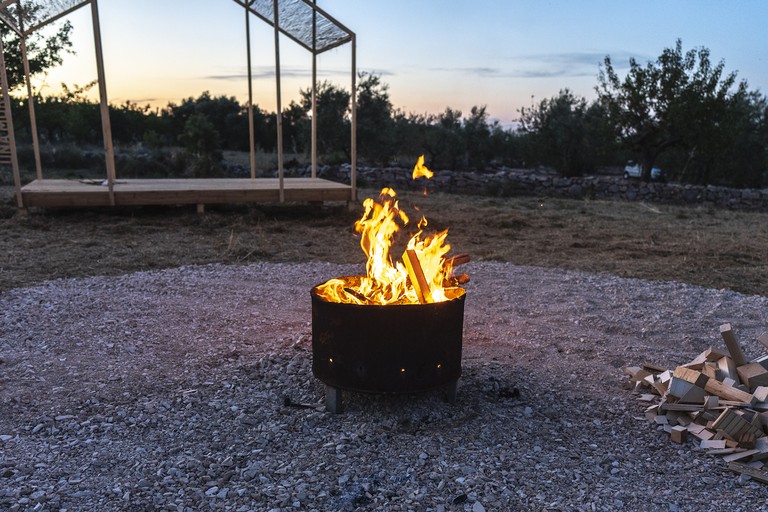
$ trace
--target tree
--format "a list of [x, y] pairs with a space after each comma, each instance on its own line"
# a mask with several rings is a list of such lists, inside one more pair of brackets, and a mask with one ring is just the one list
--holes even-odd
[[599, 105], [589, 105], [585, 98], [575, 96], [569, 89], [564, 89], [556, 96], [550, 99], [545, 99], [528, 109], [524, 108], [520, 109], [521, 131], [527, 134], [530, 146], [530, 158], [539, 163], [552, 166], [564, 176], [578, 176], [595, 169], [602, 160], [602, 156], [607, 152], [606, 143], [611, 137], [606, 138], [605, 129], [605, 116]]
[[363, 72], [359, 74], [359, 79], [357, 89], [357, 141], [360, 154], [372, 162], [385, 166], [392, 157], [395, 150], [394, 122], [392, 115], [392, 105], [389, 98], [388, 85], [382, 82], [380, 76]]
[[208, 117], [201, 113], [194, 113], [186, 120], [184, 129], [179, 137], [179, 141], [195, 156], [200, 157], [215, 157], [220, 158], [220, 136], [214, 124], [210, 121]]
[[[316, 92], [317, 106], [317, 116], [318, 152], [335, 159], [340, 153], [349, 158], [350, 137], [349, 127], [346, 121], [350, 105], [350, 93], [343, 89], [327, 81], [318, 83]], [[302, 108], [310, 113], [312, 105], [312, 89], [300, 90]]]
[[704, 130], [710, 130], [714, 120], [720, 118], [727, 107], [729, 98], [746, 94], [746, 83], [741, 81], [733, 93], [732, 89], [736, 81], [736, 72], [724, 75], [724, 61], [713, 66], [710, 60], [710, 51], [703, 47], [683, 53], [682, 42], [678, 39], [674, 48], [666, 48], [655, 62], [649, 62], [643, 67], [634, 59], [630, 59], [630, 68], [625, 78], [620, 79], [612, 64], [610, 56], [606, 56], [599, 72], [596, 90], [600, 101], [608, 113], [610, 121], [617, 135], [627, 147], [638, 155], [643, 168], [642, 179], [649, 182], [652, 168], [658, 156], [672, 148], [680, 146], [698, 147]]
[[708, 184], [712, 183], [727, 186], [761, 188], [763, 181], [763, 172], [768, 168], [765, 157], [768, 150], [768, 139], [766, 135], [764, 121], [768, 106], [768, 100], [756, 91], [741, 95], [735, 95], [729, 98], [718, 117], [700, 127], [694, 127], [697, 134], [697, 146], [683, 145], [672, 153], [672, 157], [676, 158], [681, 170], [678, 175], [679, 180], [701, 184]]
[[288, 107], [283, 111], [282, 122], [283, 137], [285, 146], [290, 153], [303, 153], [309, 146], [308, 141], [310, 137], [310, 120], [304, 107], [292, 100]]
[[465, 152], [465, 142], [462, 131], [462, 112], [446, 107], [445, 111], [434, 118], [429, 115], [428, 119], [433, 128], [427, 131], [426, 136], [425, 148], [431, 156], [430, 160], [436, 168], [459, 169], [462, 165]]
[[[72, 45], [71, 38], [72, 26], [70, 22], [66, 20], [57, 31], [46, 38], [39, 32], [35, 32], [26, 38], [27, 55], [31, 76], [44, 73], [49, 69], [62, 63], [64, 54], [73, 53], [71, 49]], [[8, 78], [9, 88], [12, 91], [25, 84], [23, 63], [21, 54], [20, 37], [13, 31], [4, 26], [0, 35], [2, 39], [3, 51]], [[38, 3], [26, 2], [27, 10], [23, 18], [29, 22], [35, 20], [42, 6]], [[11, 3], [7, 8], [10, 12], [11, 16], [15, 17], [17, 6]]]
[[469, 117], [465, 119], [462, 126], [465, 143], [467, 165], [471, 167], [480, 168], [485, 168], [492, 159], [490, 141], [491, 143], [491, 130], [496, 126], [488, 124], [488, 117], [487, 108], [485, 105], [481, 107], [475, 106], [471, 108]]
[[[207, 90], [197, 98], [190, 97], [183, 100], [180, 105], [169, 104], [166, 114], [171, 121], [171, 128], [177, 138], [185, 130], [187, 121], [196, 114], [202, 115], [209, 121], [220, 136], [220, 142], [223, 149], [249, 150], [248, 134], [249, 132], [247, 114], [245, 110], [234, 97], [219, 96], [213, 97]], [[254, 107], [254, 125], [263, 122], [262, 113], [258, 107]]]

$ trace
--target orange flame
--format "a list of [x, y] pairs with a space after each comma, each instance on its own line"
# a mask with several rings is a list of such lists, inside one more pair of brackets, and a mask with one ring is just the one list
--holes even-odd
[[424, 155], [421, 155], [418, 159], [416, 164], [414, 167], [412, 177], [415, 180], [420, 177], [424, 177], [430, 180], [434, 175], [434, 173], [424, 165]]
[[[391, 304], [416, 304], [426, 302], [441, 302], [456, 297], [456, 288], [445, 288], [444, 283], [451, 277], [452, 267], [446, 255], [451, 247], [446, 242], [448, 230], [425, 236], [424, 231], [427, 225], [427, 219], [422, 217], [417, 226], [418, 231], [409, 239], [403, 261], [393, 261], [390, 253], [396, 234], [410, 222], [407, 214], [400, 209], [395, 192], [389, 187], [381, 190], [379, 203], [370, 197], [363, 202], [364, 214], [355, 224], [355, 229], [360, 235], [360, 245], [367, 257], [366, 276], [331, 279], [318, 288], [319, 297], [332, 302], [384, 305]], [[430, 177], [434, 174], [423, 166], [423, 155], [414, 169], [414, 180], [418, 169], [421, 176]]]

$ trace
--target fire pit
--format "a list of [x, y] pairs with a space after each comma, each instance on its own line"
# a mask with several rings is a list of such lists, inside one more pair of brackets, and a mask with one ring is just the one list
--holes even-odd
[[[340, 412], [342, 407], [341, 390], [381, 393], [403, 393], [424, 391], [444, 387], [448, 402], [454, 402], [457, 382], [461, 374], [462, 335], [465, 292], [462, 288], [452, 288], [447, 301], [423, 304], [379, 305], [363, 305], [332, 302], [322, 298], [316, 287], [311, 290], [312, 306], [312, 330], [313, 374], [326, 385], [326, 409], [332, 412]], [[350, 283], [360, 278], [345, 277]]]
[[[363, 250], [367, 256], [366, 276], [350, 276], [332, 279], [312, 288], [313, 374], [326, 385], [326, 410], [339, 413], [342, 407], [341, 390], [381, 393], [406, 393], [445, 387], [449, 402], [455, 400], [456, 384], [461, 374], [461, 354], [465, 290], [458, 286], [468, 281], [468, 275], [453, 276], [453, 267], [469, 260], [466, 256], [447, 257], [450, 247], [446, 242], [447, 230], [422, 237], [428, 221], [423, 217], [405, 247], [401, 261], [393, 262], [390, 252], [396, 233], [409, 222], [408, 216], [399, 207], [394, 189], [386, 188], [381, 191], [379, 203], [370, 198], [365, 200], [363, 217], [354, 224]], [[413, 177], [431, 177], [433, 173], [423, 166], [423, 156], [414, 169]]]

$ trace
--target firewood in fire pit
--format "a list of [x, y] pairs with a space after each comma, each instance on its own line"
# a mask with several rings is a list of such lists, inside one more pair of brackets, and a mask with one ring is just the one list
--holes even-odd
[[470, 262], [470, 255], [466, 254], [460, 254], [451, 257], [446, 260], [446, 263], [451, 265], [451, 267], [455, 267], [460, 265], [465, 264]]
[[350, 287], [344, 287], [344, 291], [350, 295], [354, 296], [357, 299], [364, 303], [368, 303], [368, 299], [364, 295]]
[[459, 275], [448, 278], [444, 280], [443, 285], [445, 287], [454, 287], [462, 285], [468, 283], [470, 279], [469, 275], [465, 273]]
[[424, 304], [434, 302], [429, 284], [426, 280], [422, 267], [415, 250], [410, 249], [406, 249], [403, 258], [411, 283], [415, 290], [420, 303]]

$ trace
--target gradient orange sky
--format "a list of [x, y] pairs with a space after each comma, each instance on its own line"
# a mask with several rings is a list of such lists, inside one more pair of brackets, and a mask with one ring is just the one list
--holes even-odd
[[[486, 105], [491, 116], [508, 126], [518, 115], [518, 108], [555, 94], [564, 87], [592, 99], [599, 63], [610, 54], [616, 67], [624, 70], [630, 55], [645, 63], [681, 38], [685, 49], [703, 46], [710, 48], [714, 62], [725, 59], [727, 71], [737, 70], [753, 89], [768, 90], [768, 32], [763, 28], [768, 15], [768, 2], [761, 0], [724, 1], [694, 0], [628, 2], [584, 0], [578, 2], [497, 0], [472, 1], [432, 0], [321, 0], [317, 3], [358, 35], [358, 70], [381, 74], [395, 106], [407, 112], [439, 113], [449, 106], [467, 113], [472, 105]], [[244, 17], [242, 8], [231, 0], [103, 0], [99, 1], [108, 92], [111, 103], [130, 101], [159, 107], [204, 92], [247, 99]], [[89, 7], [67, 16], [74, 26], [75, 55], [66, 56], [65, 64], [35, 84], [44, 94], [57, 92], [59, 82], [84, 85], [96, 77]], [[273, 31], [264, 22], [251, 18], [255, 102], [266, 111], [275, 110]], [[284, 105], [297, 98], [299, 89], [310, 87], [311, 55], [284, 37], [281, 42]], [[351, 49], [346, 45], [319, 56], [320, 79], [327, 79], [349, 89]]]

